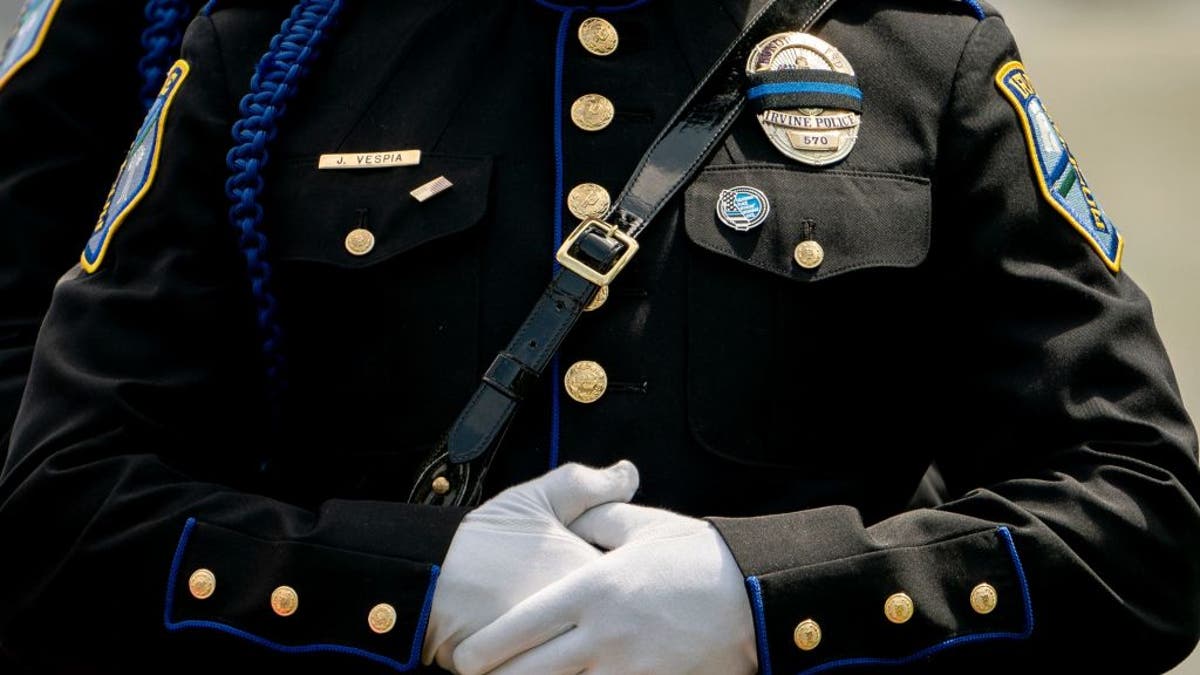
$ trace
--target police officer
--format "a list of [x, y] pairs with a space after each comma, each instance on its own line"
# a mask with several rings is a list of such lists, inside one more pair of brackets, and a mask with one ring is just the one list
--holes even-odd
[[[193, 24], [78, 266], [56, 289], [0, 489], [0, 533], [23, 552], [1, 561], [0, 630], [4, 647], [37, 671], [206, 672], [219, 667], [317, 672], [408, 672], [427, 664], [464, 673], [990, 672], [1030, 666], [1129, 673], [1161, 672], [1184, 658], [1200, 634], [1200, 483], [1194, 434], [1143, 295], [1120, 268], [1124, 242], [1048, 114], [1000, 16], [975, 2], [842, 2], [751, 38], [754, 49], [736, 80], [747, 102], [728, 135], [643, 234], [636, 258], [591, 306], [513, 422], [490, 467], [481, 508], [406, 504], [411, 480], [486, 374], [502, 388], [495, 360], [562, 259], [554, 254], [579, 220], [606, 216], [656, 135], [759, 9], [740, 0], [627, 0], [576, 5], [529, 0], [398, 3], [387, 1], [228, 2]], [[954, 500], [934, 510], [904, 507], [930, 461], [937, 459]], [[450, 495], [458, 486], [439, 473], [432, 490]]]
[[0, 370], [0, 447], [7, 448], [9, 428], [20, 402], [39, 325], [49, 303], [54, 281], [77, 260], [79, 246], [95, 226], [95, 217], [134, 132], [158, 90], [168, 66], [176, 58], [183, 31], [194, 12], [185, 0], [153, 0], [143, 3], [90, 0], [28, 0], [22, 9], [17, 25], [0, 59], [0, 194]]

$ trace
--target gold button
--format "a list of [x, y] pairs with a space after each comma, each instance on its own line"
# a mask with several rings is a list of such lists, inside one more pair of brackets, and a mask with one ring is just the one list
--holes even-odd
[[443, 477], [436, 477], [432, 483], [432, 489], [434, 493], [440, 496], [447, 495], [450, 491], [452, 486], [449, 480], [443, 476]]
[[358, 228], [351, 231], [345, 238], [345, 249], [352, 255], [361, 257], [370, 253], [375, 246], [375, 237], [369, 230]]
[[599, 94], [587, 94], [577, 99], [571, 106], [571, 118], [576, 126], [586, 131], [598, 131], [607, 127], [613, 120], [615, 113], [615, 107], [609, 99]]
[[594, 183], [583, 183], [574, 187], [568, 195], [567, 204], [570, 211], [578, 220], [595, 219], [601, 219], [606, 215], [611, 205], [611, 198], [609, 192], [603, 187]]
[[614, 26], [608, 21], [602, 18], [594, 17], [584, 20], [581, 24], [578, 31], [579, 39], [585, 49], [592, 54], [598, 56], [608, 56], [616, 51], [619, 43], [619, 36]]
[[998, 603], [998, 594], [995, 588], [987, 583], [981, 583], [972, 590], [970, 597], [970, 603], [973, 610], [979, 614], [984, 615], [989, 614], [995, 610]]
[[608, 286], [602, 286], [588, 305], [584, 309], [585, 312], [592, 312], [602, 307], [606, 302], [609, 297], [610, 292]]
[[396, 624], [397, 618], [397, 614], [395, 609], [392, 605], [385, 603], [381, 603], [372, 608], [368, 616], [368, 623], [371, 630], [377, 634], [386, 634], [393, 630]]
[[892, 595], [885, 601], [884, 610], [884, 614], [889, 621], [895, 624], [903, 624], [908, 622], [914, 615], [914, 604], [912, 598], [905, 593], [897, 593]]
[[794, 632], [794, 640], [797, 647], [803, 651], [811, 651], [817, 647], [821, 641], [822, 635], [819, 624], [813, 620], [809, 619], [798, 624]]
[[825, 255], [823, 248], [817, 241], [807, 240], [799, 244], [795, 250], [795, 259], [798, 265], [803, 268], [809, 270], [815, 269], [823, 263]]
[[299, 600], [297, 592], [292, 588], [288, 586], [280, 586], [273, 591], [271, 595], [271, 606], [273, 611], [278, 615], [282, 617], [287, 617], [292, 615], [297, 611]]
[[188, 583], [189, 591], [194, 598], [201, 600], [207, 599], [213, 595], [215, 591], [216, 581], [215, 575], [208, 569], [201, 568], [196, 570], [190, 575]]
[[566, 391], [571, 398], [579, 403], [588, 404], [596, 402], [605, 394], [608, 384], [608, 379], [605, 370], [597, 363], [593, 361], [581, 361], [572, 365], [567, 371], [564, 378], [564, 383]]

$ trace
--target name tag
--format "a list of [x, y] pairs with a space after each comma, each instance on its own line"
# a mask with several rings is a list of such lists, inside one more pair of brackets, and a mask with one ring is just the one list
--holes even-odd
[[419, 165], [421, 160], [421, 150], [399, 150], [384, 152], [332, 154], [320, 155], [318, 170], [341, 170], [387, 168]]

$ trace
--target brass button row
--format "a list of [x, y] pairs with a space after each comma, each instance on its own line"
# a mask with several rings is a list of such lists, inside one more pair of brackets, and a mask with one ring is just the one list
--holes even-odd
[[[915, 614], [915, 603], [907, 593], [899, 592], [888, 597], [884, 603], [883, 612], [887, 620], [893, 624], [902, 625], [910, 621]], [[796, 647], [805, 652], [815, 650], [822, 640], [821, 626], [814, 619], [805, 619], [796, 626], [793, 636]], [[994, 611], [998, 603], [998, 594], [995, 588], [987, 583], [981, 583], [972, 590], [970, 596], [970, 605], [975, 612], [981, 615], [987, 615]]]
[[[289, 586], [283, 585], [276, 588], [270, 596], [270, 605], [273, 612], [280, 617], [290, 617], [298, 611], [300, 599], [296, 590]], [[381, 603], [371, 609], [367, 617], [369, 629], [378, 634], [385, 634], [394, 629], [397, 621], [397, 612], [391, 604]], [[188, 582], [189, 591], [193, 597], [199, 600], [207, 600], [214, 595], [216, 587], [216, 575], [210, 570], [203, 567], [194, 571], [190, 576]]]
[[[569, 367], [564, 376], [564, 388], [570, 399], [583, 404], [591, 404], [601, 399], [608, 389], [608, 376], [601, 365], [593, 361], [580, 361]], [[603, 95], [592, 93], [583, 95], [574, 101], [570, 111], [572, 122], [583, 131], [599, 131], [609, 127], [615, 116], [615, 107], [612, 101]], [[567, 198], [568, 210], [579, 220], [605, 218], [611, 206], [611, 195], [604, 187], [594, 183], [582, 183], [572, 189]], [[609, 56], [616, 52], [619, 45], [619, 33], [611, 22], [599, 17], [591, 17], [581, 22], [578, 31], [578, 39], [585, 50], [596, 56]], [[599, 290], [584, 311], [591, 312], [600, 308], [606, 303], [611, 293], [606, 285]]]

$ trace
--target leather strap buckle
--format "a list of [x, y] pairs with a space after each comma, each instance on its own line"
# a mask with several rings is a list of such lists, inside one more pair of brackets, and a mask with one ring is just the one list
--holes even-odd
[[[564, 241], [556, 256], [557, 261], [565, 268], [591, 283], [598, 286], [608, 286], [627, 265], [639, 249], [639, 244], [635, 239], [615, 226], [601, 220], [589, 219], [582, 222]], [[580, 242], [588, 234], [602, 235], [607, 240], [621, 245], [625, 248], [607, 270], [599, 270], [575, 255]]]

